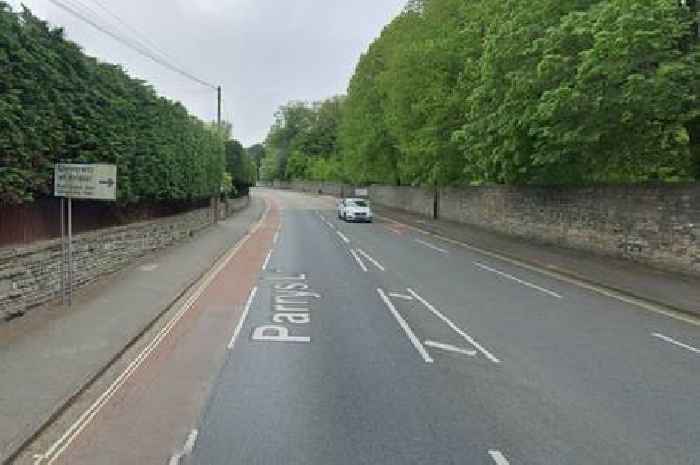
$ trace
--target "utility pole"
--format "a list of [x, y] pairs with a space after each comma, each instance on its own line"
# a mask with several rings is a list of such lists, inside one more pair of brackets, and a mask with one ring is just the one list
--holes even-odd
[[222, 125], [221, 113], [222, 111], [222, 91], [221, 86], [217, 86], [217, 98], [218, 102], [217, 109], [217, 124], [220, 129]]

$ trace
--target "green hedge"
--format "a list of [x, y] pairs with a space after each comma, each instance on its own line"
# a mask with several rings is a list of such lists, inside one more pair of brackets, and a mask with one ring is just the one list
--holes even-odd
[[26, 10], [15, 14], [6, 3], [0, 1], [0, 203], [10, 204], [26, 202], [51, 193], [53, 166], [56, 161], [116, 163], [119, 170], [118, 200], [122, 203], [147, 201], [194, 200], [219, 192], [225, 167], [224, 137], [221, 132], [191, 116], [182, 105], [157, 96], [153, 88], [142, 81], [130, 77], [118, 66], [102, 63], [84, 54], [76, 44], [66, 40], [61, 29], [52, 28]]

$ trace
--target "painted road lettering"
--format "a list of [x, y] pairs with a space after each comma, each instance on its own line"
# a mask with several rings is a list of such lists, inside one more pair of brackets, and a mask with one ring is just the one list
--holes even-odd
[[311, 313], [313, 300], [322, 298], [320, 294], [312, 291], [306, 280], [306, 275], [302, 274], [294, 277], [282, 277], [274, 278], [275, 281], [282, 281], [272, 286], [272, 307], [273, 313], [272, 324], [260, 326], [254, 329], [252, 337], [253, 341], [266, 342], [297, 343], [311, 343], [311, 336], [296, 334], [300, 327], [308, 326], [311, 322]]

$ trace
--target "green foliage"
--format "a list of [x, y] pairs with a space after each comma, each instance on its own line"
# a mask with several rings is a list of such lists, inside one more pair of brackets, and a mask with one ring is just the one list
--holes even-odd
[[700, 52], [697, 35], [697, 1], [658, 0], [533, 0], [526, 2], [491, 2], [484, 0], [412, 0], [362, 56], [349, 85], [347, 97], [339, 102], [337, 125], [319, 125], [317, 105], [297, 103], [284, 108], [267, 142], [268, 155], [277, 162], [277, 170], [267, 169], [267, 176], [281, 178], [295, 177], [419, 185], [443, 185], [487, 182], [519, 184], [673, 181], [700, 179]]
[[[338, 129], [342, 119], [343, 98], [337, 97], [312, 104], [301, 102], [292, 102], [280, 108], [276, 116], [276, 120], [267, 138], [265, 146], [265, 157], [261, 164], [261, 176], [264, 180], [281, 179], [318, 179], [322, 173], [340, 177], [340, 173], [335, 169], [329, 169], [331, 159], [338, 159]], [[341, 166], [339, 162], [336, 167]]]
[[225, 133], [192, 117], [182, 105], [157, 96], [154, 90], [143, 82], [129, 77], [120, 67], [100, 62], [83, 54], [78, 46], [65, 39], [61, 29], [53, 29], [25, 9], [19, 13], [13, 13], [7, 4], [0, 1], [0, 162], [5, 168], [0, 168], [0, 203], [17, 203], [51, 193], [54, 163], [62, 161], [80, 163], [101, 162], [117, 164], [119, 172], [118, 199], [122, 203], [150, 200], [189, 200], [211, 196], [219, 191], [223, 178]]
[[243, 147], [240, 142], [234, 139], [226, 142], [226, 168], [227, 174], [231, 176], [231, 182], [236, 192], [244, 194], [248, 192], [249, 187], [254, 186], [257, 179], [257, 167], [255, 161], [250, 158], [248, 153]]

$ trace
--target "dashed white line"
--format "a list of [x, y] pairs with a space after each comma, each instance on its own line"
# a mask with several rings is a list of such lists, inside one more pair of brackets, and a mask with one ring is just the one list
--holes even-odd
[[364, 272], [368, 272], [368, 269], [364, 263], [354, 249], [351, 249], [350, 252], [356, 261]]
[[264, 271], [267, 270], [273, 251], [272, 248], [268, 253], [264, 262], [261, 269]]
[[510, 465], [509, 462], [501, 452], [496, 450], [491, 450], [490, 449], [489, 454], [493, 459], [497, 465]]
[[461, 354], [471, 356], [476, 356], [478, 351], [474, 350], [469, 350], [457, 347], [453, 345], [438, 342], [430, 340], [427, 340], [423, 342], [426, 346], [435, 348], [450, 352], [460, 353]]
[[375, 266], [382, 271], [386, 271], [386, 270], [378, 261], [371, 257], [371, 256], [361, 249], [357, 249], [357, 253], [358, 252]]
[[338, 235], [344, 242], [349, 244], [351, 242], [349, 238], [340, 231], [336, 231], [336, 232]]
[[273, 243], [276, 244], [277, 244], [280, 235], [280, 231], [278, 229], [275, 234], [273, 238]]
[[424, 241], [420, 239], [414, 239], [414, 241], [423, 245], [429, 248], [437, 251], [444, 254], [450, 253], [446, 250], [436, 246], [428, 242]]
[[501, 361], [464, 331], [461, 329], [448, 318], [422, 297], [418, 295], [414, 290], [408, 288], [408, 292], [419, 301], [431, 312], [446, 324], [454, 331], [461, 336], [483, 354], [488, 359], [494, 363], [501, 363]]
[[258, 291], [258, 287], [257, 286], [252, 289], [250, 293], [247, 301], [245, 305], [243, 313], [235, 329], [232, 337], [227, 347], [230, 351], [233, 348], [249, 312], [255, 297]]
[[700, 354], [700, 349], [678, 341], [670, 337], [664, 335], [660, 333], [652, 333], [652, 336], [658, 339], [663, 340], [670, 343], [687, 350], [695, 353]]
[[196, 442], [198, 435], [198, 429], [193, 429], [188, 436], [182, 451], [172, 456], [169, 461], [169, 465], [179, 465], [183, 457], [189, 456], [193, 452]]
[[563, 298], [560, 294], [545, 288], [539, 286], [506, 273], [495, 269], [485, 265], [479, 262], [474, 262], [474, 265], [479, 268], [493, 273], [514, 281], [518, 283], [559, 299]]
[[426, 363], [433, 363], [434, 361], [418, 338], [405, 320], [400, 314], [382, 289], [377, 289], [377, 292], [408, 337], [414, 346]]

